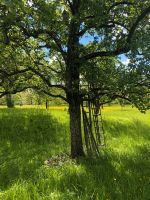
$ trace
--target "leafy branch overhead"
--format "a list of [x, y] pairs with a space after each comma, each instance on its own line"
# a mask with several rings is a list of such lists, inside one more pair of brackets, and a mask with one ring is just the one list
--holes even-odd
[[[91, 99], [98, 97], [101, 105], [112, 101], [117, 98], [125, 99], [136, 106], [139, 110], [144, 111], [150, 108], [150, 83], [149, 79], [150, 71], [149, 37], [150, 31], [150, 4], [149, 0], [133, 0], [129, 1], [119, 0], [115, 1], [109, 0], [25, 0], [12, 0], [14, 1], [1, 0], [0, 5], [0, 97], [4, 95], [19, 92], [27, 88], [33, 88], [36, 90], [52, 97], [61, 98], [69, 104], [71, 143], [71, 154], [72, 158], [85, 155], [82, 141], [81, 112], [81, 104], [86, 98]], [[120, 59], [125, 55], [129, 65], [123, 64]], [[90, 91], [85, 87], [90, 84]]]
[[[1, 62], [0, 75], [2, 80], [0, 83], [2, 86], [5, 82], [3, 77], [19, 79], [24, 74], [29, 78], [29, 82], [28, 86], [44, 91], [48, 95], [59, 97], [69, 102], [70, 93], [78, 91], [78, 84], [87, 83], [97, 85], [95, 96], [102, 93], [105, 98], [102, 99], [102, 103], [107, 102], [119, 97], [129, 100], [133, 103], [138, 104], [137, 99], [144, 101], [141, 96], [146, 94], [146, 100], [149, 92], [149, 54], [148, 50], [150, 27], [150, 20], [149, 16], [150, 12], [150, 4], [148, 0], [142, 1], [133, 0], [131, 1], [113, 1], [109, 0], [105, 1], [99, 0], [95, 1], [87, 0], [63, 0], [43, 1], [39, 0], [21, 1], [16, 0], [12, 2], [2, 0], [0, 4], [0, 37], [1, 51], [0, 56], [2, 57]], [[128, 68], [121, 63], [117, 57], [124, 53], [130, 61]], [[81, 88], [79, 94], [81, 99], [85, 99], [88, 92]], [[8, 47], [16, 53], [7, 53], [4, 57], [4, 52], [8, 51]], [[22, 85], [26, 85], [21, 88], [27, 88], [27, 83], [22, 81]], [[20, 90], [19, 86], [18, 88], [11, 92], [16, 92]], [[54, 91], [57, 88], [59, 91], [57, 95]], [[6, 59], [13, 60], [10, 64]], [[7, 89], [2, 89], [1, 93], [5, 91]], [[11, 65], [8, 69], [8, 64]]]

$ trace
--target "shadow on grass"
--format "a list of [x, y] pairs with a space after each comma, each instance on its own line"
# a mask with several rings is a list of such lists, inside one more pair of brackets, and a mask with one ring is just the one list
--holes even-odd
[[87, 199], [107, 200], [105, 199], [114, 200], [149, 200], [150, 182], [150, 172], [149, 168], [150, 164], [150, 150], [146, 147], [137, 147], [135, 150], [135, 157], [126, 156], [124, 155], [120, 156], [112, 152], [106, 152], [97, 159], [80, 159], [80, 165], [78, 166], [78, 170], [74, 169], [70, 169], [66, 167], [64, 174], [58, 182], [57, 180], [57, 188], [61, 193], [68, 190], [73, 195], [71, 199]]
[[150, 140], [150, 125], [147, 124], [142, 121], [138, 120], [133, 120], [129, 122], [115, 121], [105, 121], [104, 119], [104, 127], [106, 131], [106, 132], [110, 133], [112, 137], [119, 137], [123, 135], [126, 135], [133, 138], [133, 139], [136, 138], [140, 137], [147, 140]]
[[58, 121], [45, 111], [39, 110], [24, 109], [22, 110], [17, 109], [13, 110], [7, 110], [1, 110], [0, 127], [0, 189], [5, 189], [15, 182], [16, 180], [23, 179], [34, 179], [34, 175], [37, 169], [42, 165], [44, 161], [52, 155], [57, 154], [61, 152], [67, 152], [69, 147], [69, 141], [68, 124]]
[[[150, 134], [148, 134], [150, 129], [150, 125], [138, 120], [134, 120], [129, 123], [117, 121], [105, 121], [104, 124], [107, 132], [112, 134], [111, 137], [117, 137], [118, 140], [124, 138], [121, 136], [128, 136], [134, 139], [135, 141], [133, 148], [133, 152], [128, 154], [121, 146], [121, 152], [117, 152], [112, 149], [117, 146], [112, 146], [111, 145], [111, 149], [104, 149], [101, 153], [100, 157], [93, 159], [89, 158], [85, 159], [80, 159], [78, 167], [73, 169], [66, 167], [61, 178], [57, 183], [57, 189], [61, 192], [68, 190], [72, 196], [70, 199], [80, 199], [87, 200], [91, 199], [104, 200], [108, 199], [111, 200], [150, 200], [150, 193], [149, 195], [150, 187], [150, 148], [149, 144], [150, 140]], [[118, 142], [117, 147], [119, 150], [120, 144]], [[141, 137], [144, 142], [140, 143], [141, 141]], [[129, 142], [127, 139], [125, 142]]]
[[118, 156], [113, 153], [107, 152], [107, 155], [96, 160], [91, 161], [84, 161], [83, 164], [87, 173], [91, 176], [92, 184], [92, 188], [95, 189], [95, 197], [99, 196], [99, 200], [103, 193], [103, 199], [112, 199], [112, 200], [116, 199], [127, 200], [127, 199], [132, 200], [149, 200], [150, 196], [149, 197], [150, 185], [150, 173], [149, 169], [150, 163], [150, 150], [146, 147], [137, 147], [135, 150], [135, 157], [125, 156]]
[[56, 143], [59, 139], [57, 133], [63, 131], [59, 131], [66, 125], [64, 124], [59, 122], [49, 114], [46, 113], [41, 110], [33, 111], [35, 110], [25, 110], [27, 111], [19, 110], [13, 110], [12, 112], [8, 111], [9, 113], [8, 115], [4, 115], [0, 120], [0, 140], [6, 140], [17, 143], [22, 142], [26, 143], [24, 142], [30, 143], [30, 142], [38, 144], [52, 143]]
[[[149, 168], [150, 164], [150, 148], [148, 148], [148, 141], [150, 141], [150, 137], [148, 136], [149, 126], [141, 121], [132, 121], [130, 124], [118, 121], [112, 121], [104, 122], [106, 131], [119, 139], [120, 136], [128, 135], [134, 138], [141, 135], [146, 142], [145, 144], [134, 145], [134, 154], [126, 154], [122, 148], [120, 153], [113, 151], [114, 145], [109, 149], [103, 150], [99, 158], [93, 159], [88, 158], [79, 160], [79, 164], [66, 164], [63, 166], [45, 168], [42, 162], [52, 155], [68, 151], [69, 139], [68, 124], [61, 122], [61, 123], [45, 112], [36, 110], [29, 113], [26, 110], [20, 111], [11, 111], [5, 112], [0, 120], [0, 186], [1, 190], [7, 190], [18, 181], [27, 181], [32, 183], [33, 191], [38, 193], [41, 197], [44, 196], [57, 193], [60, 194], [60, 198], [45, 197], [45, 199], [60, 199], [107, 200], [149, 200], [150, 182], [150, 172]], [[30, 184], [27, 192], [31, 193]], [[120, 144], [117, 144], [118, 149]]]

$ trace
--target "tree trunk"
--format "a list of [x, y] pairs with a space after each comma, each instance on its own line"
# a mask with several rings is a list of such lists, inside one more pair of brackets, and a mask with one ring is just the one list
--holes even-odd
[[83, 146], [82, 142], [82, 138], [81, 123], [81, 117], [80, 102], [78, 97], [72, 97], [70, 100], [69, 106], [70, 122], [71, 141], [71, 157], [73, 158], [81, 156], [84, 156]]
[[12, 95], [11, 94], [7, 94], [6, 97], [6, 103], [8, 108], [14, 108], [14, 103], [12, 99]]
[[68, 47], [67, 51], [66, 62], [66, 82], [67, 94], [67, 98], [69, 105], [70, 122], [71, 142], [71, 154], [72, 158], [78, 157], [80, 156], [84, 156], [83, 146], [82, 141], [81, 120], [81, 118], [80, 101], [81, 101], [80, 96], [79, 86], [80, 80], [80, 71], [81, 63], [79, 57], [80, 57], [79, 52], [79, 45], [80, 47], [79, 41], [79, 37], [77, 33], [79, 33], [80, 28], [79, 17], [79, 12], [80, 2], [78, 1], [73, 1], [72, 6], [73, 7], [72, 18], [70, 22], [69, 29], [69, 35], [67, 47]]

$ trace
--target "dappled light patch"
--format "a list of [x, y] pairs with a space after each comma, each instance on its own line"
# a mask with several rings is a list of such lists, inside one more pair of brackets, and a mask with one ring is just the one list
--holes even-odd
[[29, 110], [31, 109], [20, 110], [2, 110], [0, 116], [1, 114], [0, 123], [0, 159], [1, 163], [0, 172], [0, 188], [4, 189], [8, 187], [15, 181], [19, 179], [27, 180], [34, 176], [37, 170], [49, 156], [57, 154], [62, 151], [66, 152], [70, 151], [68, 145], [69, 139], [68, 125], [64, 122], [59, 123], [56, 118], [53, 118], [50, 113], [45, 112], [41, 110]]

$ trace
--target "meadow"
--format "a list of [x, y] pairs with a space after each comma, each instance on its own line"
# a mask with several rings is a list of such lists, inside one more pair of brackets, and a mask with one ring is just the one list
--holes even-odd
[[41, 108], [32, 108], [26, 107], [11, 109], [1, 108], [0, 111], [0, 200], [78, 200], [150, 200], [150, 112], [143, 114], [138, 111], [127, 106], [122, 108], [119, 106], [105, 107], [102, 112], [103, 116], [106, 139], [106, 147], [101, 149], [99, 158], [81, 158], [77, 160], [68, 160], [66, 163], [60, 162], [56, 165], [46, 166], [44, 161], [53, 156], [63, 153], [68, 153], [70, 150], [69, 121], [67, 109], [62, 107], [52, 107], [48, 110]]

